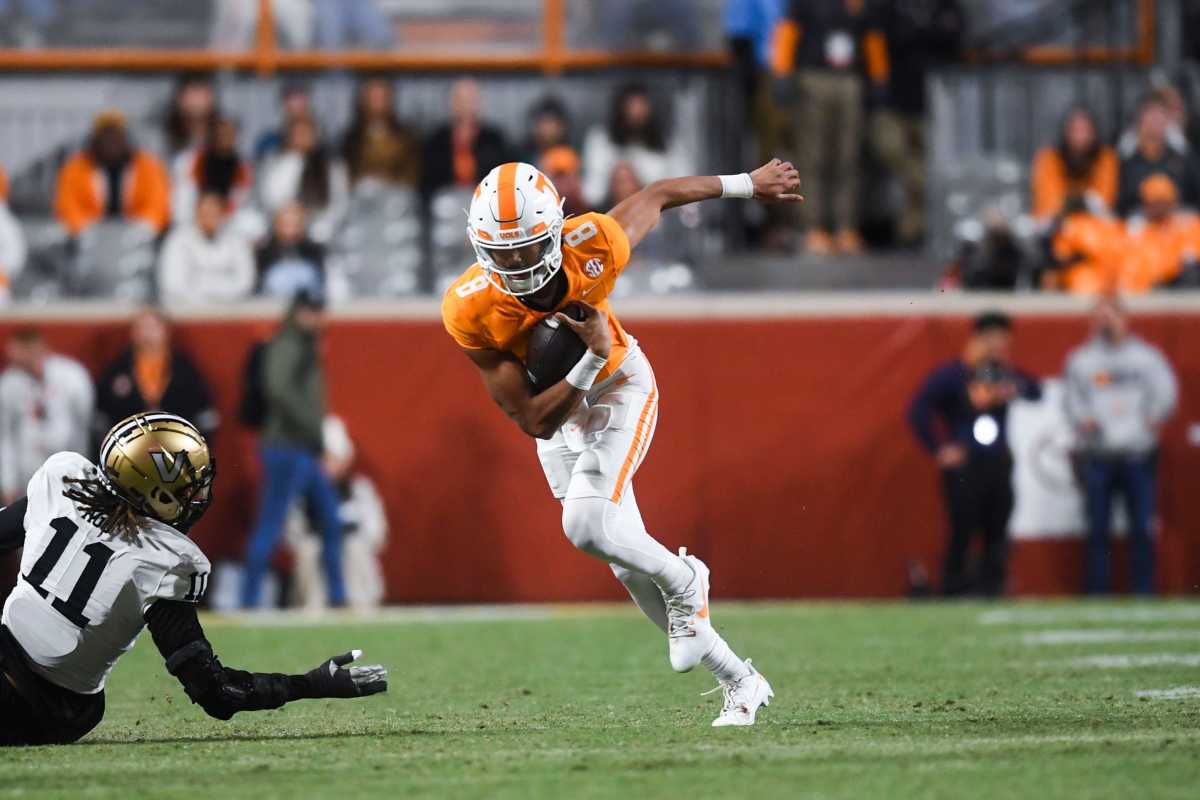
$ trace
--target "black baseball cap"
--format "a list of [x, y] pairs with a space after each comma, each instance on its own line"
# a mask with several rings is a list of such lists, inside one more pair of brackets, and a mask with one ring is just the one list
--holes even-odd
[[978, 315], [974, 320], [973, 325], [973, 329], [977, 334], [991, 330], [1003, 330], [1008, 331], [1012, 329], [1012, 323], [1011, 319], [1005, 312], [997, 310], [988, 310]]

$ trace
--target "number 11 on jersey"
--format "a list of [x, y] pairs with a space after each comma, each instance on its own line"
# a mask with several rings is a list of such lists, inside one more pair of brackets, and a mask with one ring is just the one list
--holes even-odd
[[62, 556], [71, 540], [78, 531], [78, 525], [68, 518], [60, 517], [52, 520], [50, 524], [54, 531], [51, 541], [24, 579], [44, 598], [50, 600], [53, 608], [78, 627], [86, 628], [90, 621], [82, 612], [96, 587], [103, 571], [114, 551], [102, 543], [94, 542], [81, 549], [88, 559], [75, 585], [65, 601], [56, 596], [52, 598], [43, 584]]

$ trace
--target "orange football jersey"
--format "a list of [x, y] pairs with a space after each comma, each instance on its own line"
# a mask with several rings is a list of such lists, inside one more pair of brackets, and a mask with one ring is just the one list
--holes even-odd
[[[589, 213], [566, 220], [562, 235], [562, 270], [568, 281], [568, 288], [562, 306], [572, 301], [584, 301], [606, 312], [612, 336], [612, 347], [608, 361], [596, 382], [606, 379], [620, 366], [628, 351], [629, 339], [610, 307], [608, 297], [616, 280], [628, 262], [631, 249], [625, 232], [611, 216], [599, 213]], [[465, 349], [491, 349], [512, 353], [524, 363], [530, 331], [539, 321], [554, 312], [536, 312], [493, 285], [477, 262], [447, 289], [443, 300], [442, 313], [444, 326], [454, 340]]]

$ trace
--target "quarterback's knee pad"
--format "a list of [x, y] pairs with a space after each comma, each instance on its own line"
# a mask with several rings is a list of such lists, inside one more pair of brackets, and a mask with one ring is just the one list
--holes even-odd
[[605, 498], [590, 497], [569, 499], [563, 504], [563, 530], [570, 541], [579, 549], [592, 555], [601, 556], [604, 537], [605, 516], [610, 504]]

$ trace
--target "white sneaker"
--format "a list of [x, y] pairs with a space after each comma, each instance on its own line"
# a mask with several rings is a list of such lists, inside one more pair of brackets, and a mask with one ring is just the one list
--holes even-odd
[[708, 597], [709, 591], [709, 568], [696, 557], [688, 555], [685, 548], [680, 548], [679, 556], [694, 572], [692, 581], [678, 594], [665, 596], [668, 619], [669, 655], [672, 668], [679, 672], [686, 672], [698, 665], [703, 657], [712, 649], [717, 637], [710, 618]]
[[723, 681], [707, 694], [720, 689], [724, 689], [724, 705], [720, 714], [712, 723], [712, 727], [739, 726], [751, 726], [755, 723], [756, 713], [760, 706], [768, 706], [775, 694], [767, 681], [752, 665], [751, 659], [744, 662], [751, 672], [740, 679], [727, 682]]

